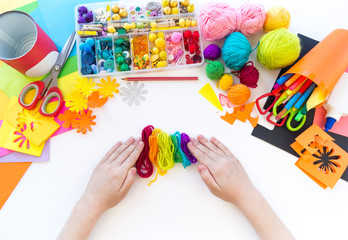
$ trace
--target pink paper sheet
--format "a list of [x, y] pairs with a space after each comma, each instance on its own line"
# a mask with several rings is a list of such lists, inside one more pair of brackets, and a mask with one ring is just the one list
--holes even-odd
[[7, 155], [0, 158], [0, 163], [6, 163], [25, 162], [42, 162], [49, 161], [50, 155], [50, 142], [49, 140], [46, 142], [40, 157], [33, 156], [31, 155], [18, 152], [12, 152], [12, 153]]
[[[329, 131], [343, 136], [348, 137], [348, 116], [344, 116], [346, 117], [341, 117], [341, 119], [337, 122], [334, 125]], [[326, 110], [322, 107], [316, 109], [313, 123], [318, 125], [320, 128], [325, 129], [324, 125], [325, 125], [326, 120], [325, 115], [326, 117]]]

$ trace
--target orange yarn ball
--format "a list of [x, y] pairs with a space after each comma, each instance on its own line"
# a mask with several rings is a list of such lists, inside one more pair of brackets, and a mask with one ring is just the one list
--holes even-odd
[[228, 91], [228, 95], [227, 96], [231, 103], [235, 105], [242, 105], [246, 103], [250, 97], [251, 93], [248, 87], [242, 84], [235, 84], [237, 85], [233, 85]]

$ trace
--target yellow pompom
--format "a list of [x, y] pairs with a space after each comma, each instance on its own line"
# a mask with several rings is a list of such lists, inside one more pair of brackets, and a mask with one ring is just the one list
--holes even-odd
[[192, 20], [191, 22], [191, 26], [194, 27], [198, 26], [197, 25], [197, 21], [196, 20]]
[[219, 82], [219, 86], [221, 90], [227, 90], [231, 87], [233, 83], [233, 79], [232, 75], [228, 74], [225, 74], [220, 78]]
[[152, 28], [157, 28], [157, 23], [155, 21], [151, 21], [150, 26]]
[[135, 29], [136, 27], [136, 23], [134, 22], [133, 21], [130, 25], [131, 30], [132, 29]]
[[228, 91], [228, 95], [227, 96], [231, 103], [235, 105], [242, 105], [246, 103], [250, 97], [251, 93], [248, 87], [242, 84], [235, 84], [237, 85], [233, 85]]
[[290, 25], [290, 22], [291, 16], [288, 10], [282, 7], [271, 7], [266, 13], [266, 17], [263, 28], [267, 32], [280, 28], [284, 28], [288, 29]]
[[129, 23], [125, 23], [123, 26], [124, 29], [129, 30], [130, 28], [130, 24]]
[[165, 47], [165, 40], [162, 38], [157, 38], [155, 41], [155, 46], [160, 49], [166, 48]]
[[163, 0], [162, 3], [163, 8], [164, 7], [168, 7], [170, 2], [170, 0]]
[[188, 5], [187, 10], [189, 13], [194, 11], [194, 4], [189, 4], [189, 7]]
[[185, 23], [186, 27], [191, 27], [191, 22], [188, 18]]
[[179, 26], [183, 27], [184, 28], [186, 23], [185, 20], [186, 19], [180, 18], [179, 21]]
[[179, 14], [179, 8], [175, 7], [173, 8], [172, 9], [172, 14]]
[[159, 54], [160, 61], [161, 60], [166, 60], [167, 56], [167, 53], [165, 51], [161, 51]]
[[157, 37], [155, 33], [150, 33], [148, 36], [150, 42], [154, 42], [155, 41]]
[[157, 38], [163, 38], [164, 40], [165, 37], [164, 32], [158, 32], [157, 34]]
[[159, 61], [157, 64], [158, 69], [159, 68], [162, 67], [166, 67], [167, 64], [166, 61]]
[[112, 33], [116, 32], [116, 29], [112, 26], [111, 26], [107, 27], [107, 29], [108, 33]]
[[158, 54], [159, 53], [159, 49], [157, 47], [153, 47], [152, 51], [154, 54]]

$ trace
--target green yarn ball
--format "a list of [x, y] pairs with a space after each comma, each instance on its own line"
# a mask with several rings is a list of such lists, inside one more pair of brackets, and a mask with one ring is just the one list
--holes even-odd
[[206, 75], [212, 80], [219, 80], [222, 75], [224, 74], [225, 68], [223, 64], [221, 62], [217, 61], [209, 61], [208, 65], [206, 67]]
[[300, 39], [297, 35], [292, 33], [288, 30], [284, 28], [280, 28], [272, 31], [264, 35], [260, 40], [259, 45], [257, 49], [257, 59], [264, 67], [268, 69], [273, 70], [286, 67], [294, 63], [299, 56], [301, 51]]

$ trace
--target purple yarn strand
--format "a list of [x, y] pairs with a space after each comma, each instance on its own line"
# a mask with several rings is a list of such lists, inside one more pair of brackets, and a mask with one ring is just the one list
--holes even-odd
[[194, 156], [190, 151], [187, 146], [188, 142], [190, 142], [190, 138], [187, 134], [183, 133], [181, 133], [181, 148], [184, 153], [190, 161], [192, 163], [196, 163], [197, 161], [197, 160]]

